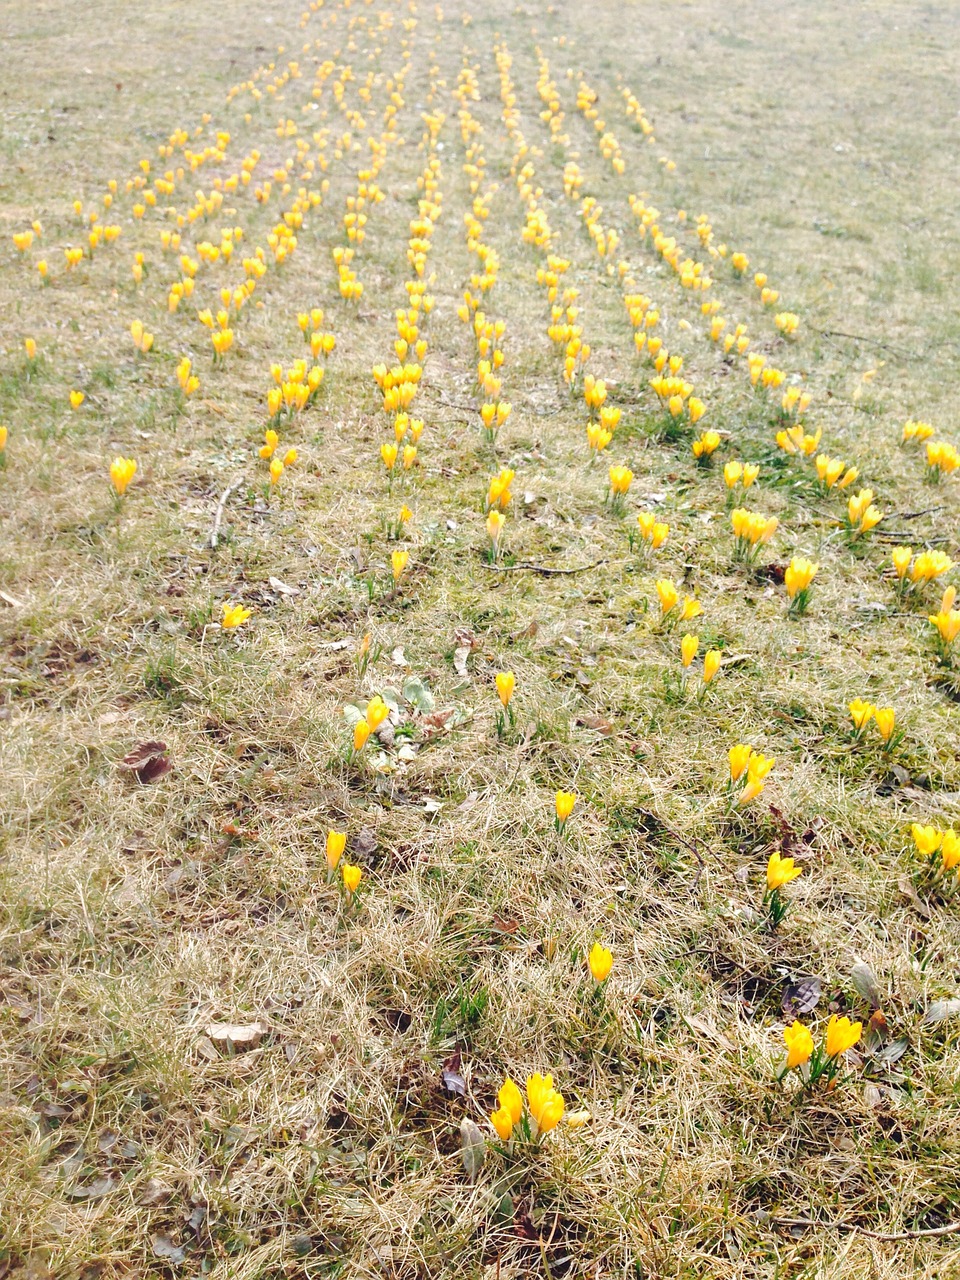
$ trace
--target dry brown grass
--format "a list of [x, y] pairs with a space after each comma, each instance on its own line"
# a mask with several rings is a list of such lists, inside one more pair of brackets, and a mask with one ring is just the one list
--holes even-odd
[[[896, 448], [903, 420], [926, 417], [954, 444], [958, 327], [949, 279], [954, 194], [944, 172], [960, 41], [949, 5], [865, 4], [838, 26], [835, 7], [655, 1], [616, 7], [445, 4], [442, 25], [426, 3], [408, 36], [406, 4], [325, 5], [301, 32], [299, 4], [178, 6], [21, 7], [5, 18], [14, 55], [0, 72], [0, 420], [11, 428], [1, 486], [0, 674], [0, 836], [4, 941], [0, 967], [0, 1275], [465, 1276], [944, 1278], [960, 1273], [959, 1236], [921, 1234], [960, 1219], [957, 1017], [930, 1024], [930, 1003], [958, 995], [957, 908], [912, 890], [911, 821], [948, 825], [960, 815], [957, 706], [936, 674], [923, 607], [900, 608], [883, 562], [897, 535], [957, 554], [957, 479], [927, 489], [919, 457]], [[200, 273], [194, 302], [166, 312], [173, 263], [158, 252], [159, 211], [136, 224], [120, 197], [121, 242], [66, 278], [60, 249], [78, 236], [71, 200], [93, 201], [180, 124], [229, 128], [228, 161], [177, 188], [178, 207], [259, 146], [258, 182], [295, 150], [275, 122], [345, 128], [329, 93], [308, 111], [317, 51], [299, 51], [307, 37], [357, 69], [345, 101], [376, 71], [366, 124], [376, 134], [403, 38], [413, 51], [399, 130], [357, 266], [367, 289], [359, 308], [339, 300], [330, 252], [362, 153], [330, 160], [329, 189], [285, 267], [269, 271], [222, 370], [213, 370], [195, 306], [213, 305], [223, 268]], [[747, 252], [803, 320], [799, 341], [788, 349], [747, 288], [719, 270], [717, 288], [769, 358], [806, 377], [827, 451], [857, 463], [888, 517], [865, 547], [849, 548], [803, 466], [780, 459], [767, 413], [705, 338], [695, 303], [637, 235], [626, 197], [642, 191], [693, 249], [674, 212], [709, 213], [719, 239]], [[664, 335], [730, 441], [720, 453], [762, 462], [753, 505], [782, 521], [766, 563], [810, 553], [822, 564], [807, 617], [787, 619], [781, 585], [733, 566], [720, 469], [698, 471], [685, 442], [662, 442], [616, 279], [606, 275], [561, 178], [574, 155], [641, 288], [662, 304]], [[511, 166], [493, 54], [496, 39], [510, 46], [522, 128], [594, 354], [624, 415], [608, 459], [634, 468], [628, 515], [651, 503], [672, 526], [668, 544], [642, 561], [602, 505], [606, 464], [587, 467], [583, 406], [564, 395]], [[444, 213], [435, 235], [431, 348], [417, 409], [427, 421], [416, 477], [388, 495], [378, 452], [385, 428], [368, 370], [389, 355], [404, 288], [432, 56], [439, 64]], [[476, 69], [492, 211], [485, 232], [503, 264], [487, 310], [507, 322], [504, 392], [515, 408], [494, 453], [477, 432], [473, 346], [455, 312], [472, 269], [461, 221], [470, 201], [453, 90], [465, 56]], [[779, 1085], [785, 982], [815, 974], [824, 994], [808, 1021], [819, 1033], [832, 1009], [866, 1019], [872, 1008], [850, 976], [857, 960], [874, 970], [898, 1062], [852, 1056], [848, 1082], [806, 1099]], [[512, 1158], [492, 1147], [475, 1185], [461, 1167], [459, 1125], [465, 1114], [483, 1126], [502, 1077], [552, 1070], [570, 1108], [589, 1108], [592, 1122]], [[338, 341], [318, 404], [282, 433], [301, 458], [266, 499], [261, 444], [269, 365], [304, 352], [295, 313], [320, 304]], [[343, 706], [415, 676], [427, 684], [445, 724], [404, 709], [398, 725], [417, 749], [390, 774], [347, 760]], [[679, 633], [658, 626], [653, 579], [670, 575], [703, 602], [700, 638], [734, 656], [702, 702], [677, 688]], [[724, 797], [727, 747], [742, 739], [778, 757], [767, 791], [746, 812], [730, 815]], [[906, 735], [895, 764], [851, 740], [846, 705], [858, 694], [895, 707]], [[485, 564], [482, 503], [489, 474], [504, 463], [517, 469], [504, 572]], [[225, 103], [228, 87], [271, 58], [279, 41], [304, 70], [274, 101]], [[765, 858], [784, 846], [804, 865], [777, 933], [759, 916]], [[627, 173], [615, 176], [573, 103], [582, 71], [623, 148]], [[328, 828], [345, 830], [366, 879], [352, 908], [323, 872]], [[193, 237], [238, 224], [249, 252], [279, 216], [244, 193]], [[409, 575], [389, 593], [385, 526], [405, 499], [414, 510]], [[550, 142], [535, 85], [538, 45], [549, 60], [565, 113], [566, 144]], [[9, 238], [36, 216], [57, 280], [42, 290]], [[133, 746], [165, 741], [174, 769], [147, 786], [117, 767]], [[212, 1022], [261, 1023], [258, 1047], [222, 1058], [204, 1033]], [[516, 671], [517, 732], [497, 739], [494, 673]], [[116, 452], [138, 458], [139, 472], [116, 522], [105, 473]], [[615, 951], [602, 1005], [592, 997], [583, 957], [596, 937]], [[655, 120], [658, 145], [647, 146], [622, 112], [621, 79]], [[191, 354], [203, 388], [176, 413], [174, 366]], [[255, 610], [238, 636], [212, 626], [228, 598]], [[564, 838], [551, 825], [558, 787], [581, 796]], [[127, 331], [137, 316], [156, 334], [155, 351], [135, 361]], [[398, 19], [382, 41], [346, 23], [388, 10]], [[458, 1052], [467, 1096], [447, 1094], [440, 1069]], [[236, 480], [216, 551], [206, 543], [220, 496]], [[476, 636], [465, 677], [454, 664], [461, 632]], [[376, 657], [361, 678], [354, 654], [367, 631]], [[518, 563], [595, 570], [545, 577]], [[143, 286], [130, 279], [135, 249], [149, 256]], [[71, 386], [88, 393], [79, 413], [66, 407]]]

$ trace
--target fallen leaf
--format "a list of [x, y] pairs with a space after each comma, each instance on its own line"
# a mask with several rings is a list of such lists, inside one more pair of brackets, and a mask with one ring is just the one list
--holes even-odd
[[461, 1120], [460, 1128], [461, 1142], [461, 1160], [469, 1182], [475, 1181], [484, 1163], [486, 1146], [482, 1132], [473, 1120], [465, 1116]]
[[259, 1023], [241, 1025], [212, 1023], [205, 1028], [205, 1034], [220, 1054], [227, 1056], [247, 1051], [258, 1046], [266, 1029]]
[[821, 982], [816, 976], [806, 976], [787, 983], [784, 988], [781, 1003], [781, 1008], [786, 1016], [795, 1018], [803, 1014], [808, 1014], [816, 1008], [820, 1000], [821, 994]]
[[873, 1009], [878, 1009], [882, 1006], [883, 1000], [876, 977], [869, 965], [862, 961], [858, 961], [851, 967], [850, 978], [853, 985], [862, 998], [870, 1003]]
[[463, 678], [468, 678], [469, 674], [467, 662], [472, 651], [470, 646], [460, 646], [455, 649], [454, 654], [454, 668], [456, 673]]
[[375, 829], [368, 827], [363, 827], [350, 839], [350, 849], [353, 856], [359, 859], [364, 858], [369, 859], [377, 849], [377, 839]]
[[300, 594], [300, 589], [286, 584], [274, 576], [270, 576], [268, 581], [271, 588], [283, 595], [292, 597]]
[[186, 1254], [183, 1247], [175, 1244], [169, 1235], [159, 1234], [153, 1236], [151, 1241], [154, 1255], [176, 1265], [182, 1265], [186, 1259]]
[[76, 1185], [66, 1188], [64, 1193], [70, 1198], [92, 1201], [102, 1198], [116, 1190], [120, 1184], [119, 1175], [109, 1174], [94, 1180], [88, 1184], [81, 1186]]
[[20, 608], [24, 607], [22, 602], [13, 596], [0, 589], [0, 599], [7, 605], [11, 607]]
[[393, 664], [402, 667], [409, 667], [410, 664], [406, 657], [402, 646], [396, 646], [391, 653], [391, 660]]
[[340, 651], [349, 648], [352, 643], [351, 639], [347, 638], [336, 641], [324, 643], [318, 647], [333, 651]]
[[728, 1051], [733, 1051], [734, 1045], [706, 1019], [696, 1015], [681, 1015], [686, 1023], [691, 1029], [712, 1040]]
[[137, 1198], [137, 1203], [144, 1207], [158, 1207], [168, 1202], [174, 1193], [173, 1188], [155, 1179], [150, 1179], [143, 1187]]
[[597, 731], [604, 735], [610, 735], [613, 731], [613, 727], [610, 721], [601, 716], [592, 714], [585, 714], [576, 718], [576, 723], [584, 727]]
[[466, 1096], [466, 1082], [460, 1071], [461, 1053], [457, 1051], [444, 1062], [441, 1072], [441, 1079], [444, 1087], [448, 1093], [462, 1097]]
[[960, 999], [945, 999], [932, 1002], [925, 1014], [923, 1020], [924, 1024], [931, 1025], [945, 1020], [960, 1013]]
[[166, 754], [167, 748], [163, 741], [149, 741], [141, 744], [126, 755], [118, 767], [123, 770], [133, 773], [141, 783], [146, 784], [157, 780], [172, 769], [172, 763]]
[[433, 696], [423, 681], [415, 677], [410, 677], [403, 684], [403, 697], [417, 710], [424, 713], [433, 712], [435, 704]]

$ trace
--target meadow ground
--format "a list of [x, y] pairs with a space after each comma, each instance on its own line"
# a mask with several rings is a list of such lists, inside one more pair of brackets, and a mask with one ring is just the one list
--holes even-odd
[[[0, 92], [0, 691], [0, 1276], [194, 1276], [868, 1278], [960, 1276], [960, 963], [953, 826], [960, 815], [960, 662], [929, 620], [956, 579], [960, 324], [953, 287], [960, 12], [948, 2], [520, 4], [229, 0], [210, 4], [5, 4]], [[537, 1097], [506, 1139], [490, 1121], [503, 1080], [550, 1072], [566, 1106]], [[817, 562], [806, 612], [787, 608], [792, 557]], [[757, 554], [736, 557], [732, 507], [759, 512]], [[834, 1015], [862, 1024], [854, 1047], [826, 1057], [823, 1040]], [[354, 752], [354, 728], [379, 696], [390, 714]], [[801, 870], [770, 903], [771, 855]], [[727, 491], [725, 465], [759, 464], [756, 482]], [[138, 463], [122, 498], [109, 478], [115, 457]], [[734, 785], [727, 752], [740, 743], [756, 753]], [[327, 832], [346, 834], [341, 865], [327, 872]], [[613, 953], [603, 982], [587, 966], [595, 942]], [[650, 387], [667, 352], [681, 386]], [[588, 406], [586, 374], [605, 380], [606, 404]], [[578, 797], [565, 825], [554, 820], [557, 791]], [[624, 494], [610, 495], [610, 466], [633, 471]], [[654, 550], [636, 517], [670, 526]], [[408, 364], [397, 391], [371, 369]], [[222, 627], [224, 603], [251, 611], [239, 627]], [[516, 685], [504, 709], [494, 676], [510, 672]], [[882, 710], [855, 729], [857, 698]], [[489, 482], [511, 469], [508, 503]], [[392, 473], [380, 449], [402, 434]], [[705, 687], [705, 653], [722, 661]]]

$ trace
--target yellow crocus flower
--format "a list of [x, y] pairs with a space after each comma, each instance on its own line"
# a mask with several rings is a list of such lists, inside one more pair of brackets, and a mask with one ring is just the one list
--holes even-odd
[[367, 704], [365, 719], [372, 731], [376, 731], [380, 724], [384, 722], [389, 716], [389, 708], [380, 695], [375, 695]]
[[684, 635], [681, 641], [681, 658], [683, 667], [688, 668], [692, 663], [699, 649], [699, 637], [689, 633]]
[[398, 583], [409, 559], [409, 552], [404, 550], [394, 550], [391, 556], [391, 566], [394, 582]]
[[358, 887], [362, 878], [362, 869], [360, 866], [344, 863], [342, 866], [342, 877], [344, 886], [348, 894], [354, 894]]
[[137, 470], [137, 464], [135, 460], [118, 457], [110, 464], [110, 479], [118, 496], [124, 495]]
[[934, 826], [914, 823], [911, 826], [911, 832], [918, 854], [925, 857], [929, 857], [939, 849], [942, 839], [942, 832]]
[[775, 850], [769, 857], [766, 873], [767, 889], [772, 892], [799, 877], [802, 873], [802, 868], [796, 866], [792, 857], [784, 858]]
[[353, 748], [355, 752], [360, 752], [371, 734], [371, 727], [365, 719], [360, 719], [356, 724], [354, 729]]
[[944, 869], [950, 871], [960, 866], [960, 837], [954, 829], [950, 828], [943, 832], [940, 851]]
[[502, 1110], [508, 1114], [513, 1125], [519, 1123], [523, 1112], [523, 1096], [519, 1088], [510, 1077], [506, 1077], [503, 1084], [498, 1092], [498, 1101]]
[[829, 1021], [825, 1039], [825, 1048], [828, 1057], [836, 1057], [850, 1049], [859, 1041], [862, 1031], [862, 1022], [852, 1023], [847, 1016], [839, 1017], [834, 1013]]
[[496, 673], [495, 682], [498, 696], [505, 709], [508, 706], [512, 698], [515, 686], [515, 676], [513, 672]]
[[385, 443], [381, 445], [380, 454], [383, 462], [388, 471], [392, 471], [396, 463], [399, 451], [397, 445], [393, 443]]
[[494, 1129], [501, 1140], [505, 1142], [510, 1139], [514, 1125], [513, 1121], [510, 1114], [505, 1108], [501, 1107], [491, 1113], [489, 1119]]
[[787, 1068], [795, 1068], [807, 1062], [810, 1058], [814, 1049], [814, 1042], [810, 1031], [801, 1023], [795, 1020], [791, 1026], [784, 1027], [783, 1034], [787, 1049]]
[[794, 556], [785, 571], [785, 584], [789, 600], [793, 600], [800, 592], [808, 589], [819, 568], [818, 563], [812, 562], [804, 557]]
[[856, 731], [860, 732], [875, 714], [875, 705], [858, 697], [849, 704], [849, 712]]
[[660, 579], [656, 581], [655, 586], [661, 607], [661, 612], [664, 617], [678, 604], [679, 594], [676, 587], [670, 579]]
[[891, 556], [898, 578], [902, 580], [905, 576], [909, 568], [912, 555], [912, 548], [908, 546], [900, 546], [893, 549]]
[[252, 610], [246, 609], [242, 605], [223, 602], [222, 609], [221, 628], [228, 630], [235, 629], [243, 625], [252, 615]]
[[325, 854], [328, 866], [332, 871], [337, 867], [344, 851], [346, 842], [346, 833], [329, 830], [327, 834]]
[[895, 709], [890, 707], [875, 707], [874, 712], [874, 720], [883, 742], [889, 742], [895, 727], [896, 717]]
[[568, 819], [574, 808], [578, 798], [576, 793], [561, 791], [557, 791], [555, 798], [555, 808], [558, 824], [562, 827]]
[[748, 766], [750, 758], [753, 753], [753, 748], [745, 744], [735, 744], [728, 752], [731, 779], [734, 783], [742, 776]]
[[597, 983], [603, 983], [611, 971], [613, 960], [612, 952], [597, 941], [590, 950], [588, 957], [588, 964], [592, 976]]
[[705, 652], [703, 670], [703, 680], [705, 685], [710, 683], [720, 669], [721, 663], [721, 651], [718, 649], [711, 649]]

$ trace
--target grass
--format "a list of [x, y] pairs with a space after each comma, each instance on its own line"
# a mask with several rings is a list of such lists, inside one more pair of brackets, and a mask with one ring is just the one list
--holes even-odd
[[[944, 168], [958, 17], [946, 6], [868, 5], [843, 24], [821, 0], [770, 19], [764, 5], [490, 6], [323, 5], [178, 6], [64, 5], [9, 14], [11, 57], [0, 79], [0, 421], [10, 428], [0, 478], [0, 1044], [0, 1275], [328, 1276], [947, 1277], [959, 1271], [960, 1205], [956, 981], [957, 901], [929, 892], [910, 842], [911, 822], [950, 826], [960, 815], [956, 672], [936, 666], [927, 618], [954, 570], [913, 603], [898, 600], [888, 553], [900, 540], [957, 554], [957, 478], [925, 486], [921, 453], [898, 447], [903, 421], [924, 418], [954, 444], [957, 329], [949, 289], [953, 191]], [[694, 216], [763, 271], [802, 323], [790, 345], [725, 260], [712, 267], [726, 316], [814, 395], [806, 423], [876, 491], [884, 522], [851, 545], [837, 526], [844, 505], [775, 445], [772, 408], [708, 339], [698, 300], [637, 232], [630, 194], [661, 210], [661, 225], [699, 258]], [[369, 370], [392, 355], [420, 174], [439, 156], [442, 211], [430, 247], [429, 355], [413, 411], [427, 422], [413, 473], [388, 487], [379, 449], [391, 431]], [[176, 127], [194, 128], [199, 151], [226, 128], [230, 145], [157, 201], [183, 212], [259, 149], [253, 181], [183, 231], [183, 251], [231, 226], [244, 230], [231, 263], [200, 268], [193, 297], [166, 309], [177, 256], [160, 252], [161, 206], [135, 220], [123, 183]], [[661, 331], [724, 439], [711, 469], [695, 466], [688, 432], [665, 432], [622, 300], [562, 180], [569, 160], [621, 239], [614, 258], [661, 309]], [[517, 175], [526, 161], [578, 300], [590, 365], [624, 413], [605, 458], [588, 464], [584, 404], [565, 390]], [[467, 105], [486, 159], [484, 239], [501, 263], [484, 311], [505, 322], [503, 396], [514, 408], [494, 447], [480, 437], [473, 338], [456, 313], [476, 264], [462, 222], [473, 201], [458, 110]], [[261, 457], [271, 365], [305, 355], [296, 314], [320, 305], [337, 340], [317, 402], [279, 432], [300, 455], [272, 490]], [[798, 982], [814, 977], [820, 1002], [797, 1015], [820, 1037], [831, 1013], [886, 1020], [832, 1092], [777, 1082]], [[236, 346], [212, 368], [208, 333], [195, 319], [274, 227], [301, 185], [320, 192], [287, 263], [273, 263], [234, 325]], [[584, 1128], [559, 1128], [533, 1149], [503, 1150], [487, 1121], [502, 1079], [549, 1071]], [[356, 266], [364, 297], [342, 301], [331, 256], [407, 46], [410, 64]], [[735, 565], [721, 466], [736, 457], [762, 466], [745, 504], [781, 521], [757, 568]], [[119, 240], [67, 275], [62, 250], [86, 235], [71, 202], [95, 209], [113, 177]], [[761, 797], [732, 812], [726, 798], [727, 748], [741, 740], [777, 758]], [[516, 470], [499, 565], [487, 563], [482, 497], [501, 465]], [[897, 708], [897, 752], [853, 738], [847, 705], [858, 696]], [[382, 693], [393, 730], [353, 759], [343, 708]], [[776, 932], [763, 922], [764, 868], [774, 850], [803, 866]], [[681, 680], [680, 637], [688, 627], [725, 659], [708, 691]], [[794, 553], [820, 561], [806, 617], [788, 618], [781, 572]], [[353, 900], [325, 872], [326, 831], [341, 830], [364, 878]], [[654, 581], [664, 576], [701, 602], [704, 614], [679, 628], [661, 623]], [[625, 160], [617, 175], [575, 100], [582, 73]], [[145, 741], [164, 742], [171, 770], [142, 784], [122, 759]], [[656, 553], [629, 546], [627, 531], [646, 507], [672, 527]], [[603, 507], [608, 463], [633, 468], [625, 520]], [[498, 736], [495, 672], [516, 672], [515, 723]], [[465, 1117], [485, 1133], [485, 1161], [471, 1181], [460, 1150]], [[494, 46], [509, 48], [517, 114], [506, 128]], [[613, 949], [614, 968], [598, 996], [584, 959], [596, 939]], [[107, 470], [117, 453], [139, 462], [124, 502], [113, 501]], [[536, 85], [543, 57], [564, 115], [552, 135]], [[625, 115], [620, 86], [633, 90], [656, 127], [652, 146]], [[219, 1025], [258, 1026], [246, 1052], [218, 1050]], [[174, 368], [190, 355], [201, 389], [182, 404]], [[552, 824], [557, 789], [580, 797], [562, 836]], [[218, 629], [224, 600], [253, 611], [236, 634]], [[10, 239], [37, 217], [45, 232], [21, 260]], [[252, 193], [289, 160], [292, 192]], [[138, 357], [128, 327], [139, 317], [156, 340]], [[386, 536], [403, 501], [414, 511], [399, 543]], [[453, 97], [463, 66], [474, 69], [477, 97]], [[394, 590], [389, 553], [401, 545], [411, 560]], [[432, 154], [424, 112], [445, 112]], [[54, 279], [42, 289], [33, 264], [44, 255]]]

